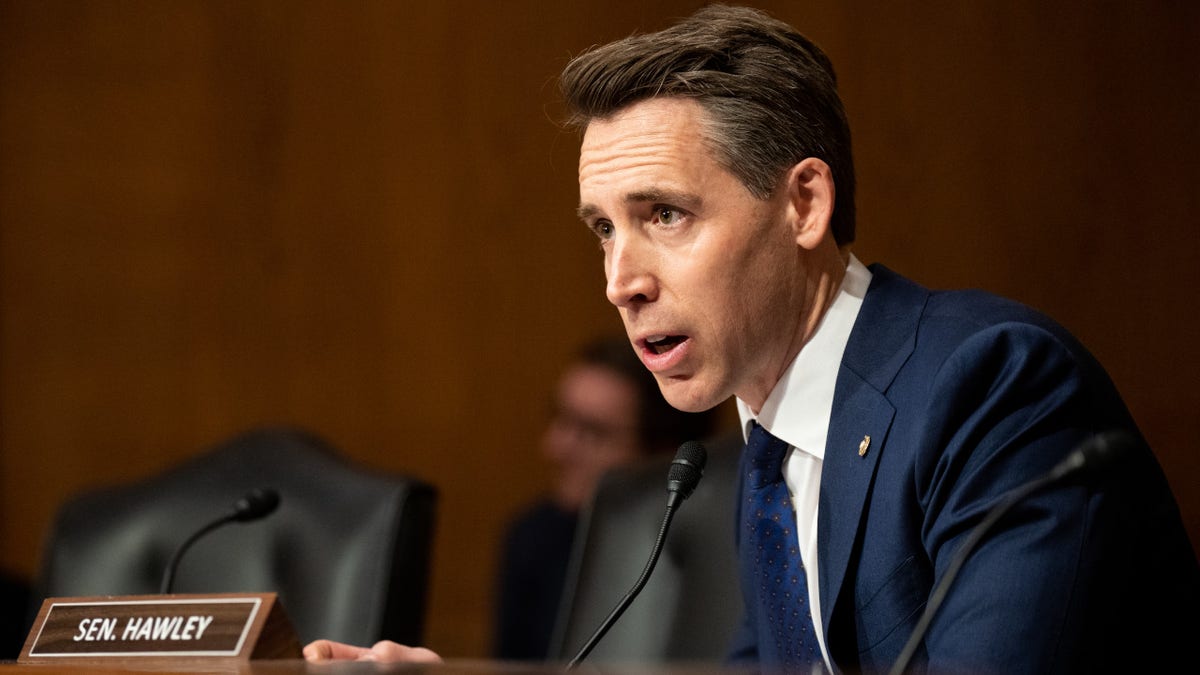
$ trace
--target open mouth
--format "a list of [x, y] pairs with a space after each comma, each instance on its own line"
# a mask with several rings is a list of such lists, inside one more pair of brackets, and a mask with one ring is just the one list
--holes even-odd
[[676, 335], [670, 336], [654, 336], [646, 339], [645, 344], [646, 348], [655, 354], [662, 354], [670, 350], [685, 340], [686, 336]]

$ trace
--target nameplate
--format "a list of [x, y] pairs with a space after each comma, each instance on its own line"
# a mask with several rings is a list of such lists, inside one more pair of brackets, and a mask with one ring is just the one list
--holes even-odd
[[17, 662], [24, 663], [74, 660], [211, 658], [226, 659], [291, 658], [300, 657], [300, 646], [293, 629], [274, 593], [257, 594], [220, 594], [52, 598], [45, 600]]

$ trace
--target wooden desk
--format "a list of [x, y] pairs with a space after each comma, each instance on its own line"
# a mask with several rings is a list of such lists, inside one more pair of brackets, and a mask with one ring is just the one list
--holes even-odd
[[[14, 662], [0, 662], [0, 675], [81, 675], [85, 673], [97, 673], [101, 675], [142, 675], [146, 673], [171, 674], [209, 673], [239, 675], [384, 675], [392, 673], [427, 673], [431, 675], [562, 675], [564, 664], [525, 663], [488, 660], [450, 660], [443, 664], [386, 664], [347, 662], [310, 664], [302, 660], [262, 660], [235, 662], [181, 660], [165, 661], [135, 661], [46, 664], [18, 664]], [[760, 671], [755, 668], [730, 668], [715, 664], [585, 664], [573, 671], [578, 675], [751, 675]]]

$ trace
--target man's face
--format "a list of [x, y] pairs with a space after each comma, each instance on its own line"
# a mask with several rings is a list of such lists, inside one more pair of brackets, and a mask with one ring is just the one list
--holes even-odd
[[542, 451], [557, 469], [555, 489], [556, 500], [567, 511], [577, 510], [590, 498], [599, 480], [606, 471], [630, 461], [642, 453], [638, 431], [638, 407], [640, 396], [634, 383], [611, 369], [595, 365], [578, 364], [569, 368], [561, 378], [555, 397], [553, 415], [542, 439]]
[[602, 239], [608, 298], [619, 310], [631, 342], [673, 406], [688, 411], [705, 410], [736, 394], [757, 410], [799, 349], [806, 303], [802, 256], [793, 231], [794, 212], [783, 189], [760, 201], [716, 161], [704, 138], [705, 111], [693, 100], [666, 97], [634, 104], [609, 119], [590, 122], [583, 139], [579, 169], [581, 218]]

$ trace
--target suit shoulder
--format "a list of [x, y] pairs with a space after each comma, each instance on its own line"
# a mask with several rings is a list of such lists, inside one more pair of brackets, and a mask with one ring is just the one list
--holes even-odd
[[929, 289], [881, 265], [871, 265], [873, 275], [872, 292], [885, 304], [901, 303], [919, 308], [921, 320], [945, 320], [952, 321], [967, 329], [980, 329], [1002, 323], [1026, 323], [1046, 329], [1054, 333], [1067, 333], [1058, 323], [1043, 313], [1019, 302], [981, 289], [966, 289], [944, 290]]
[[1020, 302], [977, 289], [931, 291], [924, 315], [925, 320], [952, 321], [977, 330], [1001, 324], [1027, 324], [1056, 334], [1066, 334], [1066, 330], [1050, 317]]

